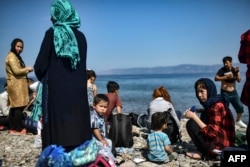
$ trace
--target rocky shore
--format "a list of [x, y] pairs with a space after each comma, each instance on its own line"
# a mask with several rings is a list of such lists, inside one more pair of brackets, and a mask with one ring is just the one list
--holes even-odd
[[[187, 119], [181, 119], [181, 126], [182, 142], [179, 142], [173, 145], [174, 152], [178, 152], [179, 155], [177, 159], [166, 164], [160, 165], [146, 161], [143, 155], [146, 144], [145, 136], [145, 131], [142, 129], [135, 126], [133, 128], [135, 132], [139, 134], [133, 137], [134, 141], [133, 147], [128, 149], [124, 149], [124, 153], [117, 155], [116, 158], [118, 162], [121, 162], [120, 167], [160, 167], [158, 166], [167, 167], [201, 167], [216, 166], [220, 166], [220, 159], [211, 161], [211, 160], [204, 161], [200, 160], [194, 160], [189, 158], [185, 156], [185, 151], [197, 151], [196, 148], [190, 139], [188, 135], [185, 127]], [[34, 148], [34, 143], [35, 135], [30, 134], [22, 135], [13, 135], [8, 133], [8, 131], [0, 131], [0, 165], [2, 161], [2, 167], [34, 167], [41, 152], [41, 148]], [[244, 129], [240, 129], [239, 127], [235, 127], [238, 129], [244, 131]]]

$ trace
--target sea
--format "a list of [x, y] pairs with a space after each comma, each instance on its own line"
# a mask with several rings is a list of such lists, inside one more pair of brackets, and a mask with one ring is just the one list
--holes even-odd
[[[154, 89], [160, 86], [166, 87], [170, 94], [174, 106], [176, 110], [179, 110], [183, 113], [192, 106], [196, 106], [198, 108], [202, 108], [198, 100], [195, 95], [194, 83], [200, 78], [209, 78], [214, 80], [214, 73], [193, 73], [189, 74], [185, 73], [186, 74], [156, 74], [134, 75], [101, 75], [97, 76], [95, 83], [98, 89], [98, 93], [107, 93], [106, 85], [108, 81], [116, 81], [120, 85], [119, 94], [122, 100], [123, 107], [122, 110], [124, 113], [128, 113], [133, 112], [137, 114], [142, 114], [147, 113], [148, 106], [152, 98], [152, 94]], [[245, 80], [245, 74], [241, 73], [242, 81], [236, 84], [236, 88], [240, 96]], [[246, 123], [248, 123], [248, 111], [246, 106], [244, 106], [244, 111], [242, 120]], [[220, 93], [220, 82], [215, 82], [217, 88], [217, 92]], [[230, 104], [230, 108], [235, 118], [236, 118], [236, 112]], [[0, 85], [3, 85], [5, 81], [5, 78], [0, 78]], [[3, 86], [0, 86], [0, 91], [3, 92]], [[33, 78], [35, 80], [37, 79]]]

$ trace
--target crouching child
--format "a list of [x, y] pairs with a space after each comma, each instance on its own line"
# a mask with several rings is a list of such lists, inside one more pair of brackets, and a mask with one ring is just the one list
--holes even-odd
[[94, 98], [93, 105], [93, 109], [94, 110], [90, 111], [91, 117], [91, 125], [93, 136], [95, 137], [96, 141], [99, 151], [98, 153], [102, 155], [107, 158], [111, 158], [114, 162], [115, 160], [115, 158], [113, 154], [112, 153], [112, 142], [110, 139], [106, 138], [106, 131], [104, 115], [107, 110], [108, 106], [108, 98], [106, 95], [102, 94], [97, 94]]
[[172, 149], [170, 146], [171, 143], [169, 138], [167, 134], [163, 132], [162, 131], [167, 128], [167, 121], [164, 113], [160, 112], [156, 112], [158, 113], [154, 113], [151, 118], [151, 128], [153, 131], [149, 134], [147, 138], [148, 152], [147, 159], [148, 157], [149, 161], [160, 164], [169, 162], [175, 159], [177, 159], [178, 155], [175, 151], [174, 153]]

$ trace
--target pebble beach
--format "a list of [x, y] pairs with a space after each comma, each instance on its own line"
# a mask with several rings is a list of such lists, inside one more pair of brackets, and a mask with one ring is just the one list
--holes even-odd
[[[133, 136], [134, 143], [133, 147], [128, 149], [124, 153], [116, 155], [116, 160], [122, 163], [118, 166], [123, 167], [160, 167], [158, 166], [167, 167], [199, 167], [220, 166], [220, 162], [219, 159], [215, 160], [195, 160], [185, 156], [185, 152], [190, 151], [197, 151], [188, 134], [185, 127], [187, 119], [181, 119], [181, 129], [182, 141], [176, 143], [172, 146], [174, 151], [178, 153], [178, 158], [172, 161], [165, 164], [160, 165], [147, 161], [146, 160], [143, 155], [145, 146], [146, 146], [145, 131], [141, 128], [133, 126], [133, 130], [140, 135]], [[30, 134], [22, 135], [17, 135], [9, 134], [8, 131], [0, 131], [0, 165], [2, 162], [2, 167], [35, 167], [36, 163], [41, 152], [41, 148], [34, 148], [35, 135]], [[237, 130], [245, 131], [246, 130], [236, 127]]]

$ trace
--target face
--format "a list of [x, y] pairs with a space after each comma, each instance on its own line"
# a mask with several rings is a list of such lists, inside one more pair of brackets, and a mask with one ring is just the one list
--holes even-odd
[[95, 81], [95, 77], [91, 77], [92, 78], [89, 78], [90, 81], [93, 85]]
[[17, 54], [21, 54], [23, 50], [23, 43], [21, 42], [17, 42], [15, 46], [15, 51], [16, 49]]
[[207, 89], [201, 88], [197, 88], [196, 92], [200, 101], [202, 102], [206, 102], [207, 100]]
[[108, 102], [104, 101], [100, 101], [99, 103], [94, 105], [93, 107], [95, 110], [99, 115], [104, 115], [102, 114], [106, 113], [108, 106]]
[[231, 69], [232, 65], [232, 62], [231, 62], [227, 60], [226, 62], [225, 60], [224, 66], [225, 68], [230, 69]]

